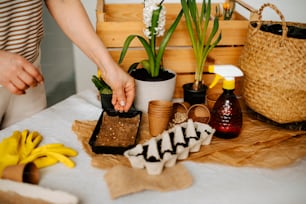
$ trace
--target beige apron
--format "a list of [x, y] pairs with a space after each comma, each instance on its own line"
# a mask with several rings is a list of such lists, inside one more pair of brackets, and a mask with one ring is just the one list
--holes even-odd
[[[32, 87], [26, 90], [26, 94], [22, 95], [16, 95], [11, 93], [6, 89], [4, 87], [0, 87], [0, 129], [2, 129], [24, 119], [42, 110], [47, 106], [46, 95], [44, 84], [40, 84], [32, 89]], [[40, 59], [41, 57], [40, 54], [33, 64], [39, 69], [41, 69]]]

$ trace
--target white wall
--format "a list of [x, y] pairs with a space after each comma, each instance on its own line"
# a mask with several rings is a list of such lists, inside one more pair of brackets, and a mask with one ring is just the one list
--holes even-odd
[[[76, 90], [76, 92], [82, 91], [90, 87], [94, 87], [91, 81], [91, 76], [96, 73], [96, 66], [75, 46], [68, 43], [67, 48], [61, 48], [61, 51], [72, 51], [72, 55], [71, 59], [74, 61], [69, 65], [75, 68], [71, 72], [71, 68], [67, 69], [66, 65], [63, 63], [57, 63], [51, 66], [56, 66], [57, 69], [60, 70], [63, 76], [68, 75], [74, 74]], [[306, 0], [243, 0], [247, 3], [253, 7], [253, 8], [258, 9], [262, 4], [267, 2], [275, 4], [281, 11], [285, 17], [287, 22], [288, 21], [302, 22], [306, 23], [306, 14], [305, 10], [306, 6]], [[95, 27], [95, 14], [96, 0], [82, 0], [84, 6], [87, 11], [93, 25]], [[56, 39], [71, 42], [67, 39], [66, 39], [60, 31], [53, 32], [53, 31], [49, 29], [49, 35], [51, 34], [53, 38], [48, 38], [44, 40], [46, 45], [52, 44], [52, 40]], [[278, 16], [271, 10], [267, 9], [264, 13], [264, 18], [271, 20], [279, 20]], [[142, 3], [144, 0], [105, 0], [106, 3], [125, 3], [129, 2], [134, 3]], [[248, 18], [250, 13], [241, 7], [237, 7], [237, 11], [242, 14]], [[55, 87], [57, 82], [56, 82], [55, 78], [48, 79], [48, 74], [46, 77], [50, 84], [46, 86]], [[44, 55], [46, 56], [53, 54], [48, 47], [45, 47], [43, 52], [48, 53]], [[56, 56], [52, 56], [52, 60], [56, 61], [61, 62], [61, 58], [56, 58]], [[181, 0], [164, 0], [168, 3], [178, 2]], [[212, 2], [223, 2], [223, 0], [212, 0]], [[50, 28], [50, 22], [44, 27]], [[67, 53], [67, 57], [71, 54]], [[57, 79], [60, 80], [66, 80], [64, 79]], [[54, 74], [50, 75], [54, 77]], [[52, 24], [51, 27], [55, 25]], [[50, 67], [51, 65], [47, 63]]]
[[[74, 62], [75, 67], [75, 71], [76, 87], [77, 92], [87, 89], [90, 87], [94, 87], [92, 82], [91, 81], [92, 75], [96, 74], [97, 69], [96, 65], [85, 56], [79, 48], [74, 45], [74, 47], [73, 45], [75, 64]], [[82, 2], [94, 27], [95, 27], [96, 19], [96, 15], [95, 11], [96, 7], [96, 0], [82, 0]]]
[[64, 34], [60, 29], [49, 13], [46, 7], [44, 7], [43, 14], [44, 24], [44, 28], [45, 34], [41, 45], [42, 55], [41, 63], [42, 65], [42, 71], [44, 75], [45, 79], [45, 87], [46, 87], [48, 106], [52, 105], [76, 92], [75, 83], [75, 78], [74, 57], [75, 53], [71, 42]]
[[[282, 13], [285, 17], [286, 21], [301, 22], [306, 23], [306, 15], [305, 11], [306, 5], [306, 1], [304, 0], [253, 0], [244, 0], [244, 3], [245, 2], [252, 6], [253, 8], [258, 9], [265, 3], [270, 3], [276, 5], [276, 6]], [[280, 20], [278, 16], [275, 12], [270, 9], [265, 9], [263, 13], [264, 20], [265, 19], [270, 20], [274, 20], [278, 21]], [[245, 9], [237, 8], [237, 11], [242, 14], [248, 17], [248, 13]]]

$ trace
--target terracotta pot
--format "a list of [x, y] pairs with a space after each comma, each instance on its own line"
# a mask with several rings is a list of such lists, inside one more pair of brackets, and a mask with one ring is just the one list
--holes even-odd
[[4, 169], [2, 174], [2, 178], [5, 179], [13, 180], [13, 181], [29, 183], [33, 184], [37, 184], [39, 183], [40, 173], [39, 175], [39, 170], [34, 163], [28, 163], [26, 164], [21, 164], [9, 166]]
[[149, 129], [150, 133], [152, 136], [156, 136], [160, 134], [165, 130], [169, 127], [168, 126], [169, 122], [172, 117], [173, 113], [173, 103], [170, 101], [153, 100], [149, 102], [148, 111], [149, 125]]
[[195, 122], [199, 122], [208, 124], [210, 120], [211, 117], [210, 112], [206, 105], [202, 104], [193, 104], [189, 109], [187, 114], [188, 116], [188, 118], [190, 118]]
[[174, 112], [187, 113], [189, 108], [190, 108], [191, 105], [187, 102], [185, 101], [183, 102], [179, 102], [181, 103], [177, 102], [173, 103], [173, 110]]

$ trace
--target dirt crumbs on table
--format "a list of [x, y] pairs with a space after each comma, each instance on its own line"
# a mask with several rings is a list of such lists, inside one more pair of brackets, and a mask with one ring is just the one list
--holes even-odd
[[110, 116], [106, 114], [105, 114], [102, 121], [100, 130], [96, 140], [95, 143], [96, 146], [108, 146], [113, 147], [117, 146], [126, 147], [134, 144], [136, 139], [137, 133], [138, 128], [140, 120], [140, 116], [139, 115], [134, 117], [129, 118], [125, 118], [117, 116]]

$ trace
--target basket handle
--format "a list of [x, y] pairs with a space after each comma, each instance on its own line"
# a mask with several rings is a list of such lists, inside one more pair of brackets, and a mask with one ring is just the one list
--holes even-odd
[[236, 0], [236, 4], [237, 3], [241, 6], [248, 10], [249, 12], [253, 13], [257, 12], [256, 11], [253, 7], [241, 0]]
[[282, 36], [283, 41], [287, 36], [288, 29], [287, 26], [285, 19], [285, 18], [281, 12], [274, 4], [266, 3], [262, 5], [258, 11], [258, 21], [257, 26], [254, 31], [253, 34], [255, 34], [260, 28], [262, 24], [262, 15], [264, 8], [269, 7], [275, 11], [277, 13], [281, 20], [282, 24], [282, 31], [283, 29]]
[[97, 0], [96, 9], [97, 11], [105, 13], [104, 12], [104, 0]]

